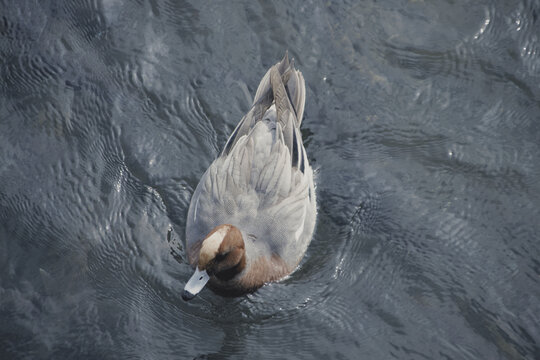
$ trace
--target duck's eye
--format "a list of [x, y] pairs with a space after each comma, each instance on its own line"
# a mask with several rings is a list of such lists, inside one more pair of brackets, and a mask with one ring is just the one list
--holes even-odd
[[215, 256], [215, 261], [219, 262], [220, 261], [224, 260], [228, 253], [228, 252], [224, 253], [220, 253]]

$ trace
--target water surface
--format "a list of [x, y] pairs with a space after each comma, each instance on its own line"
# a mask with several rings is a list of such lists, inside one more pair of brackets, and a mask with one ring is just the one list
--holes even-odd
[[[0, 4], [0, 353], [2, 359], [78, 358], [91, 359], [271, 359], [536, 359], [540, 358], [540, 242], [540, 1], [314, 1], [293, 3], [153, 0], [59, 1], [3, 0]], [[181, 289], [191, 274], [183, 247], [185, 223], [190, 198], [202, 174], [216, 156], [249, 105], [261, 77], [288, 49], [307, 82], [307, 100], [302, 132], [310, 160], [317, 169], [319, 216], [316, 234], [299, 269], [288, 279], [241, 298], [224, 299], [207, 290], [189, 304], [180, 300]]]

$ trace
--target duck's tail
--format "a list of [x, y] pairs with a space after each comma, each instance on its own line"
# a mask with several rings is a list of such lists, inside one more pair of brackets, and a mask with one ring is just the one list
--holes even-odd
[[278, 120], [287, 117], [286, 113], [290, 111], [295, 116], [295, 124], [298, 129], [302, 121], [305, 103], [305, 82], [302, 73], [294, 68], [294, 60], [289, 61], [288, 52], [286, 52], [283, 59], [269, 69], [261, 81], [259, 85], [253, 102], [253, 106], [260, 104], [275, 102]]
[[305, 100], [305, 82], [301, 72], [294, 68], [294, 62], [289, 60], [287, 51], [284, 58], [279, 62], [270, 68], [262, 79], [259, 85], [250, 111], [243, 117], [230, 137], [221, 155], [227, 155], [241, 137], [248, 134], [254, 127], [256, 123], [264, 119], [266, 115], [271, 113], [275, 110], [274, 114], [276, 123], [276, 128], [279, 128], [278, 133], [294, 158], [300, 158], [300, 154], [299, 150], [301, 145], [299, 129], [301, 124], [304, 110]]

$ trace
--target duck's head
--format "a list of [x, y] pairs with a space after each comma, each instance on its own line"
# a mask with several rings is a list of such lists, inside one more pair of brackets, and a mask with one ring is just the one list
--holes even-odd
[[226, 225], [219, 225], [210, 232], [203, 241], [200, 249], [197, 267], [194, 273], [185, 286], [182, 294], [182, 298], [187, 301], [195, 297], [204, 287], [212, 276], [222, 281], [227, 281], [232, 279], [244, 269], [246, 264], [244, 242], [240, 230], [232, 225], [224, 224]]

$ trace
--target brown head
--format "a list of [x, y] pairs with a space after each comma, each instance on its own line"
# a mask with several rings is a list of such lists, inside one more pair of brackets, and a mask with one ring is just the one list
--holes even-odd
[[198, 263], [195, 272], [186, 284], [182, 296], [184, 300], [190, 300], [203, 288], [212, 276], [222, 281], [227, 281], [232, 279], [244, 269], [246, 264], [245, 251], [244, 242], [240, 230], [232, 225], [224, 224], [226, 225], [219, 225], [210, 232], [203, 241], [200, 250]]

